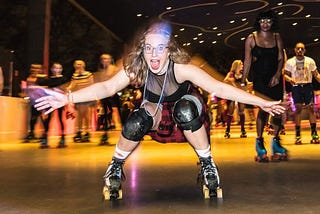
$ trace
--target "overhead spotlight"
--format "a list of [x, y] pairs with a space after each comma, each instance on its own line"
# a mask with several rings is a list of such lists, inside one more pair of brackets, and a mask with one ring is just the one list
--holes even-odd
[[242, 18], [241, 21], [243, 21], [243, 22], [247, 20], [247, 18]]
[[309, 18], [312, 16], [309, 14], [304, 17]]
[[218, 29], [218, 27], [214, 27], [211, 29], [216, 30]]
[[193, 40], [198, 40], [198, 37], [194, 37]]
[[319, 40], [320, 39], [316, 38], [315, 37], [314, 42], [318, 42]]
[[218, 42], [216, 41], [212, 41], [212, 44], [216, 44]]
[[217, 33], [217, 36], [221, 36], [223, 34], [221, 33]]
[[181, 28], [178, 30], [183, 31], [185, 30], [185, 28]]
[[232, 20], [228, 22], [231, 24], [235, 23], [235, 20]]
[[204, 34], [203, 33], [199, 33], [196, 35], [200, 36]]
[[173, 8], [169, 6], [170, 7], [166, 7], [166, 10], [171, 10]]
[[241, 37], [240, 40], [242, 40], [242, 41], [246, 39], [245, 37]]
[[281, 11], [282, 12], [278, 12], [278, 15], [283, 15], [285, 13]]
[[291, 24], [293, 25], [294, 26], [295, 26], [299, 23], [295, 22]]
[[199, 42], [200, 44], [205, 42], [203, 41], [205, 40], [200, 40]]
[[140, 13], [139, 13], [135, 16], [140, 17], [143, 15]]
[[283, 5], [283, 2], [280, 2], [276, 4], [279, 6]]

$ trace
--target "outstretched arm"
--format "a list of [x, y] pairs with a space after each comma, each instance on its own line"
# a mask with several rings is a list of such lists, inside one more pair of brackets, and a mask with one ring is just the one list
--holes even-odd
[[238, 101], [239, 102], [258, 106], [265, 111], [271, 114], [271, 115], [283, 113], [285, 108], [278, 104], [282, 101], [269, 101], [265, 99], [251, 94], [243, 90], [217, 80], [211, 76], [206, 72], [197, 66], [188, 64], [188, 65], [179, 64], [175, 64], [175, 73], [177, 81], [180, 82], [189, 81], [200, 87], [207, 92], [212, 93], [219, 97], [230, 100]]
[[100, 99], [112, 96], [116, 93], [124, 88], [129, 85], [130, 81], [124, 70], [120, 70], [119, 72], [110, 79], [106, 81], [97, 83], [77, 91], [70, 93], [65, 94], [57, 92], [53, 90], [47, 89], [43, 89], [46, 95], [40, 98], [35, 101], [37, 103], [34, 107], [38, 110], [45, 110], [45, 114], [52, 112], [52, 111], [65, 105], [68, 103], [77, 103], [91, 101]]

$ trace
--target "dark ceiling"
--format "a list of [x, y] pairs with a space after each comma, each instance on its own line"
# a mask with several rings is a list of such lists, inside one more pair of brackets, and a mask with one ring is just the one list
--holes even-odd
[[[302, 41], [311, 49], [319, 49], [320, 45], [320, 0], [283, 0], [275, 1], [253, 0], [239, 0], [237, 1], [225, 0], [120, 0], [110, 1], [102, 0], [77, 0], [73, 2], [76, 2], [109, 29], [120, 39], [125, 42], [130, 38], [137, 27], [148, 19], [157, 16], [163, 19], [169, 20], [173, 25], [173, 32], [180, 44], [186, 45], [187, 48], [193, 52], [201, 52], [208, 49], [218, 49], [228, 51], [242, 51], [244, 47], [244, 40], [247, 36], [253, 30], [252, 26], [256, 15], [261, 11], [268, 9], [272, 9], [279, 14], [281, 33], [286, 49], [292, 50], [292, 48], [297, 41]], [[136, 15], [141, 13], [141, 17]]]

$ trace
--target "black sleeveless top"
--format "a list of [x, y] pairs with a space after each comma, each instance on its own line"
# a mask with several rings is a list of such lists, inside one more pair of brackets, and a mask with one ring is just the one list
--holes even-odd
[[251, 50], [252, 56], [256, 61], [252, 61], [251, 70], [254, 90], [267, 96], [274, 100], [278, 100], [282, 99], [283, 95], [283, 88], [281, 82], [277, 85], [271, 88], [268, 85], [272, 77], [276, 74], [278, 66], [278, 46], [277, 41], [276, 34], [274, 34], [275, 46], [271, 48], [267, 48], [261, 47], [256, 44], [255, 34], [253, 34], [255, 45]]
[[[157, 75], [148, 70], [148, 75], [146, 81], [146, 86], [145, 99], [151, 102], [156, 103], [158, 102], [160, 98], [161, 92], [163, 89], [163, 97], [162, 101], [165, 102], [173, 102], [178, 100], [184, 95], [190, 93], [192, 84], [188, 81], [184, 82], [180, 85], [175, 78], [173, 66], [174, 68], [174, 62], [170, 59], [168, 66], [168, 68], [165, 74], [161, 75]], [[166, 82], [164, 83], [165, 78], [166, 78]]]

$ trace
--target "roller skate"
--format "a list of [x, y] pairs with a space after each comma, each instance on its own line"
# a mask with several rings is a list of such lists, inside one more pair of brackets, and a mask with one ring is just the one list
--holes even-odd
[[39, 141], [39, 139], [35, 137], [35, 136], [33, 132], [29, 132], [28, 134], [24, 139], [23, 143], [30, 143], [35, 141]]
[[218, 171], [211, 157], [205, 158], [201, 158], [200, 156], [199, 161], [200, 159], [201, 168], [198, 175], [198, 181], [201, 185], [204, 196], [205, 199], [212, 198], [217, 198], [222, 199], [222, 191], [219, 178]]
[[301, 136], [296, 136], [296, 139], [295, 144], [297, 145], [301, 145], [302, 143]]
[[242, 130], [241, 133], [240, 138], [247, 138], [247, 134], [245, 130]]
[[100, 143], [97, 145], [101, 146], [106, 145], [110, 145], [110, 143], [108, 141], [108, 137], [107, 133], [105, 133], [101, 136]]
[[231, 134], [230, 136], [230, 131], [228, 130], [226, 130], [224, 136], [226, 138], [230, 138]]
[[264, 146], [264, 139], [262, 138], [256, 138], [256, 148], [257, 156], [255, 157], [255, 161], [264, 163], [269, 162], [268, 155], [267, 157], [267, 152]]
[[104, 176], [105, 185], [103, 189], [103, 195], [105, 200], [113, 200], [122, 199], [122, 191], [121, 182], [125, 180], [125, 176], [123, 172], [123, 168], [124, 160], [116, 159], [118, 158], [113, 158], [110, 164], [109, 165], [107, 170]]
[[272, 153], [271, 158], [272, 161], [284, 161], [288, 160], [288, 156], [287, 151], [284, 147], [281, 146], [280, 142], [280, 138], [278, 137], [273, 137], [272, 140], [271, 145], [271, 149]]
[[90, 142], [90, 136], [88, 132], [81, 137], [81, 142]]
[[74, 137], [73, 139], [75, 143], [77, 143], [81, 142], [82, 136], [81, 135], [81, 131], [78, 131]]
[[50, 148], [48, 144], [47, 135], [45, 134], [43, 134], [41, 138], [41, 142], [39, 148], [42, 149], [46, 149]]
[[62, 135], [58, 145], [56, 148], [63, 148], [67, 147], [65, 144], [65, 139], [64, 135]]
[[312, 138], [310, 142], [312, 144], [319, 144], [320, 143], [319, 139], [319, 135], [318, 137], [317, 132], [315, 132], [312, 134]]

